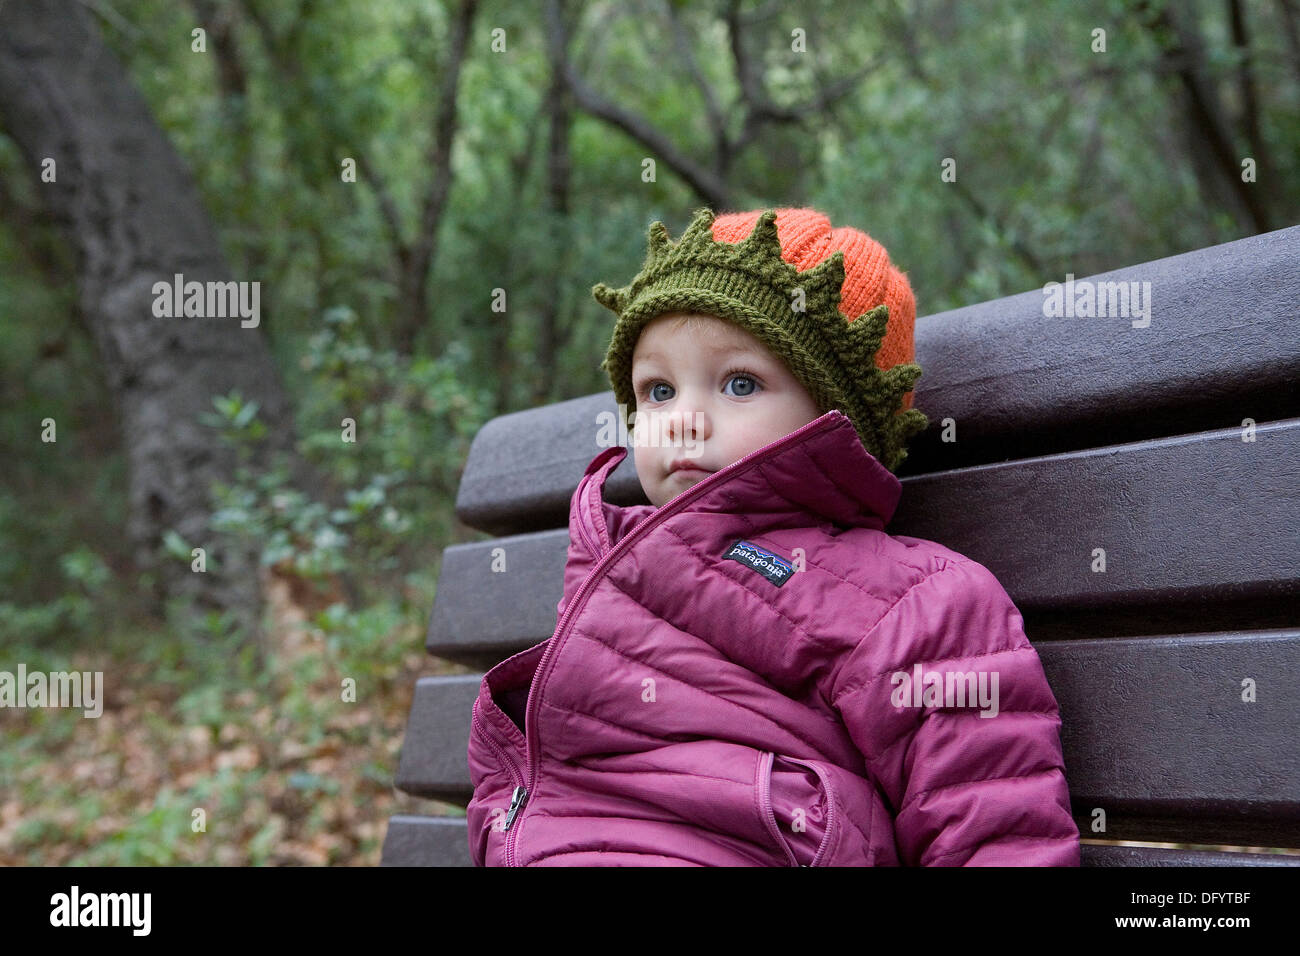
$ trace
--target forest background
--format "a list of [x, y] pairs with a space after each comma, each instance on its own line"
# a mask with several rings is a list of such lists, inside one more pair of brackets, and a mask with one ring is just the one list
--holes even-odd
[[[0, 713], [0, 864], [376, 864], [389, 815], [464, 811], [400, 794], [391, 785], [414, 682], [422, 674], [465, 672], [421, 650], [445, 546], [485, 537], [456, 522], [454, 496], [472, 435], [492, 416], [609, 389], [599, 367], [613, 318], [590, 297], [594, 282], [625, 283], [641, 264], [647, 224], [660, 218], [675, 237], [696, 209], [810, 205], [879, 239], [910, 278], [922, 316], [1292, 225], [1300, 221], [1300, 5], [1294, 0], [1123, 0], [800, 2], [313, 0], [0, 0], [0, 669], [104, 671], [103, 717], [49, 709]], [[261, 283], [257, 327], [156, 318], [149, 285], [173, 275]], [[193, 573], [198, 545], [211, 566]]]

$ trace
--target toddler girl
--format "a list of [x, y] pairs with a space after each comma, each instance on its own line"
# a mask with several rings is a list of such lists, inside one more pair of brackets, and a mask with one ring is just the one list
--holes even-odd
[[603, 500], [603, 482], [628, 452], [608, 447], [593, 459], [571, 499], [568, 560], [554, 635], [487, 672], [474, 707], [468, 757], [474, 794], [467, 808], [469, 844], [476, 865], [1079, 865], [1079, 840], [1064, 775], [1057, 705], [1015, 605], [986, 567], [935, 542], [885, 532], [902, 490], [896, 471], [909, 438], [928, 423], [912, 405], [915, 307], [909, 285], [878, 243], [807, 208], [724, 215], [701, 208], [676, 244], [655, 221], [644, 268], [626, 288], [594, 287], [594, 297], [618, 316], [605, 363], [622, 415], [629, 412], [635, 467], [650, 504], [620, 508]]

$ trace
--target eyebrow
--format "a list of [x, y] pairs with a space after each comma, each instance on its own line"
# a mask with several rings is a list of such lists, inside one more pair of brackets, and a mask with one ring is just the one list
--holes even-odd
[[[715, 355], [747, 354], [759, 358], [759, 354], [751, 346], [743, 345], [730, 345], [717, 347], [705, 347], [705, 351]], [[642, 355], [640, 360], [645, 361], [661, 360], [663, 357], [659, 352], [650, 352]]]

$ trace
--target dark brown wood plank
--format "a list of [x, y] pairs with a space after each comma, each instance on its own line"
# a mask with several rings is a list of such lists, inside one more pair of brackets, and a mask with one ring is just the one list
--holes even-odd
[[[1243, 839], [1247, 833], [1271, 846], [1300, 846], [1300, 754], [1294, 744], [1300, 693], [1293, 676], [1300, 672], [1300, 631], [1204, 635], [1060, 642], [1037, 647], [1062, 715], [1062, 742], [1074, 809], [1084, 832], [1089, 832], [1093, 808], [1105, 809], [1109, 838], [1189, 842]], [[471, 711], [481, 678], [469, 676], [423, 678], [417, 683], [396, 783], [409, 794], [463, 803], [472, 794], [465, 755]], [[1241, 680], [1247, 676], [1257, 681], [1257, 701], [1241, 702]]]
[[[1277, 632], [1058, 642], [1038, 646], [1039, 655], [1061, 711], [1062, 740], [1074, 811], [1086, 817], [1099, 807], [1106, 812], [1108, 828], [1129, 813], [1155, 817], [1232, 819], [1241, 823], [1266, 821], [1277, 826], [1279, 845], [1300, 846], [1300, 750], [1295, 744], [1297, 719], [1300, 714], [1300, 630]], [[1254, 680], [1256, 701], [1243, 703], [1243, 680]]]
[[451, 866], [468, 867], [473, 865], [468, 845], [465, 817], [426, 817], [411, 815], [394, 815], [390, 820], [381, 855], [381, 866]]
[[[474, 437], [462, 476], [455, 512], [463, 523], [496, 536], [566, 526], [570, 499], [589, 462], [605, 447], [623, 443], [614, 429], [607, 443], [602, 434], [602, 422], [617, 421], [612, 390], [560, 403], [501, 416], [486, 423]], [[647, 504], [629, 452], [628, 460], [612, 474], [606, 487], [609, 501], [621, 504]]]
[[[924, 373], [916, 389], [916, 405], [931, 418], [932, 427], [916, 437], [900, 474], [915, 474], [985, 462], [1238, 426], [1246, 416], [1260, 423], [1300, 415], [1300, 336], [1294, 335], [1300, 313], [1300, 226], [1293, 227], [1087, 277], [1087, 282], [1149, 282], [1153, 307], [1148, 327], [1135, 329], [1130, 318], [1046, 318], [1043, 285], [1020, 294], [925, 317], [916, 325], [916, 353]], [[943, 444], [938, 423], [949, 417], [957, 424], [957, 442]], [[1047, 275], [1041, 282], [1066, 282], [1066, 275]]]
[[1089, 867], [1142, 867], [1149, 866], [1172, 867], [1206, 866], [1300, 866], [1300, 857], [1271, 854], [1215, 851], [1182, 850], [1159, 847], [1105, 846], [1084, 843], [1081, 847], [1081, 865]]
[[[889, 532], [934, 540], [988, 566], [1020, 608], [1032, 640], [1221, 629], [1278, 627], [1300, 623], [1300, 548], [1295, 547], [1300, 514], [1300, 419], [1260, 426], [1254, 443], [1243, 443], [1234, 429], [907, 478], [901, 505]], [[427, 640], [430, 653], [481, 668], [547, 638], [554, 628], [568, 542], [567, 529], [448, 547]], [[492, 572], [492, 551], [503, 547], [508, 571]], [[1091, 570], [1097, 547], [1105, 550], [1106, 573]]]
[[[381, 866], [471, 866], [465, 818], [437, 818], [401, 815], [391, 818], [384, 845]], [[1300, 866], [1300, 856], [1216, 851], [1181, 850], [1157, 847], [1108, 846], [1086, 843], [1081, 846], [1081, 865], [1086, 866], [1161, 866], [1176, 867], [1199, 866]]]
[[[1255, 442], [1243, 442], [1238, 428], [958, 470], [908, 479], [890, 532], [939, 541], [990, 568], [1023, 611], [1040, 609], [1101, 610], [1111, 607], [1204, 606], [1222, 597], [1295, 607], [1300, 591], [1300, 549], [1295, 546], [1300, 520], [1300, 418], [1259, 426]], [[1105, 549], [1106, 571], [1092, 571], [1094, 549]]]
[[1111, 807], [1106, 815], [1106, 832], [1094, 832], [1088, 808], [1093, 801], [1080, 797], [1074, 801], [1075, 821], [1083, 837], [1106, 840], [1244, 847], [1289, 848], [1300, 852], [1300, 824], [1285, 815], [1278, 819], [1235, 816], [1185, 818], [1164, 818]]
[[436, 598], [427, 633], [426, 648], [432, 654], [485, 670], [508, 655], [511, 648], [522, 649], [549, 638], [557, 622], [556, 606], [563, 593], [564, 570], [569, 540], [566, 528], [447, 547], [443, 554]]
[[[1129, 318], [1046, 318], [1043, 288], [919, 319], [916, 328], [916, 354], [924, 372], [915, 391], [915, 406], [931, 417], [931, 427], [913, 440], [901, 477], [1005, 460], [1238, 426], [1247, 417], [1261, 423], [1300, 416], [1300, 337], [1294, 334], [1300, 315], [1300, 225], [1091, 277], [1088, 282], [1149, 282], [1153, 308], [1149, 327], [1134, 328]], [[457, 500], [457, 513], [465, 524], [498, 535], [564, 526], [569, 498], [585, 467], [598, 451], [599, 414], [616, 412], [611, 391], [495, 418], [481, 429], [470, 450]], [[611, 477], [611, 501], [645, 503], [630, 461]], [[956, 424], [956, 441], [941, 440], [946, 419]], [[1064, 281], [1066, 276], [1046, 276], [1043, 281]]]
[[467, 750], [472, 720], [472, 708], [482, 680], [482, 674], [424, 677], [417, 681], [394, 782], [397, 788], [413, 795], [455, 803], [466, 803], [473, 792], [469, 776]]

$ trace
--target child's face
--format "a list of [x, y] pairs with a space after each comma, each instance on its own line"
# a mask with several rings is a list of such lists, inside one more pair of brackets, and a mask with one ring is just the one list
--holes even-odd
[[[632, 378], [637, 413], [632, 434], [635, 466], [648, 499], [657, 508], [703, 478], [820, 417], [822, 412], [780, 359], [741, 327], [712, 316], [677, 312], [658, 316], [644, 327], [634, 348]], [[684, 458], [701, 470], [671, 471], [673, 463]]]

